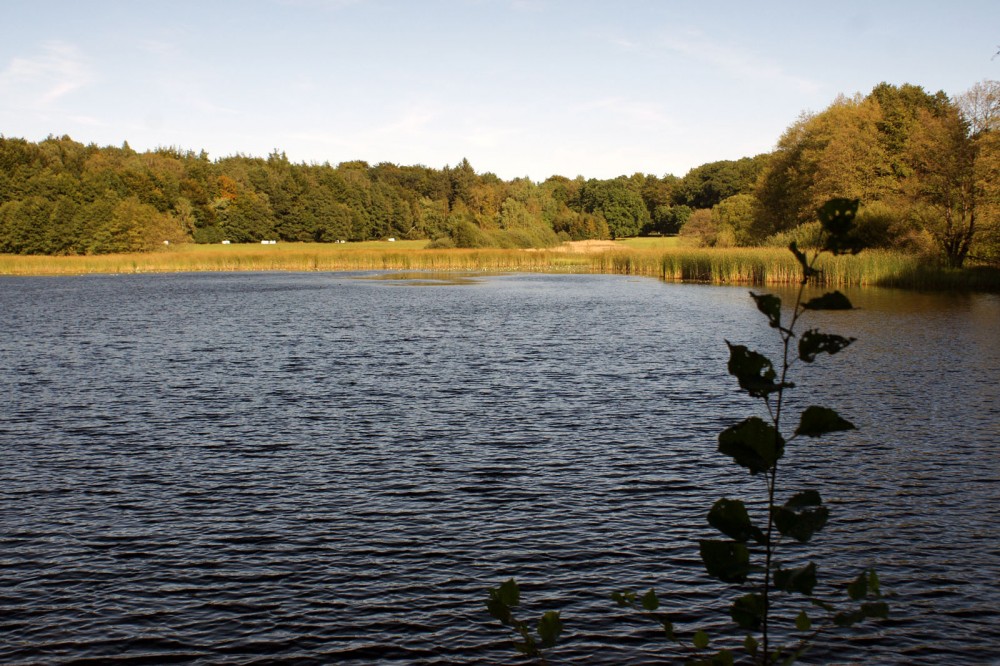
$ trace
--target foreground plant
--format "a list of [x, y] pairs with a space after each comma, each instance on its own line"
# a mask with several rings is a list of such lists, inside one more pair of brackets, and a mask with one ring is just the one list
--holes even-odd
[[[793, 663], [821, 631], [835, 627], [848, 627], [869, 618], [886, 618], [889, 608], [882, 598], [875, 570], [864, 571], [846, 585], [846, 604], [818, 594], [818, 567], [813, 561], [779, 561], [779, 555], [795, 558], [796, 551], [826, 525], [830, 512], [815, 489], [799, 490], [779, 504], [779, 464], [788, 445], [801, 438], [816, 438], [856, 428], [830, 407], [811, 405], [799, 415], [798, 424], [787, 438], [781, 428], [787, 425], [785, 392], [794, 388], [789, 371], [798, 363], [812, 364], [821, 354], [835, 355], [856, 340], [811, 329], [797, 333], [804, 316], [811, 311], [853, 309], [849, 299], [837, 290], [803, 302], [805, 286], [819, 273], [815, 263], [822, 252], [855, 254], [861, 249], [852, 231], [858, 204], [857, 200], [833, 199], [818, 211], [823, 230], [823, 245], [810, 253], [801, 250], [793, 243], [790, 248], [802, 270], [800, 286], [787, 320], [779, 296], [751, 293], [757, 307], [780, 337], [783, 355], [777, 365], [761, 353], [726, 341], [730, 353], [728, 370], [748, 396], [763, 401], [769, 418], [749, 417], [721, 431], [717, 450], [764, 481], [764, 496], [749, 505], [740, 499], [721, 498], [708, 510], [708, 523], [728, 538], [702, 540], [699, 544], [701, 559], [709, 575], [735, 587], [739, 594], [730, 605], [729, 615], [743, 636], [742, 651], [750, 662], [758, 664]], [[615, 592], [611, 598], [620, 605], [649, 614], [663, 627], [666, 637], [688, 656], [687, 664], [735, 664], [738, 654], [729, 648], [715, 649], [706, 631], [683, 632], [676, 629], [669, 613], [660, 612], [660, 599], [653, 589], [640, 596], [635, 591]]]
[[[818, 579], [816, 562], [799, 562], [792, 566], [779, 560], [779, 551], [795, 557], [795, 546], [808, 543], [826, 524], [830, 514], [818, 490], [800, 490], [778, 505], [779, 465], [787, 446], [799, 438], [815, 438], [856, 428], [828, 406], [810, 405], [803, 410], [790, 437], [784, 436], [786, 392], [796, 387], [788, 375], [797, 362], [812, 364], [821, 354], [836, 355], [856, 340], [811, 329], [795, 332], [809, 311], [853, 309], [849, 299], [837, 290], [803, 302], [804, 290], [810, 279], [818, 275], [815, 263], [822, 252], [855, 254], [861, 249], [851, 232], [858, 205], [856, 200], [834, 199], [818, 210], [825, 243], [810, 256], [793, 244], [789, 247], [803, 270], [799, 290], [789, 318], [785, 321], [779, 296], [751, 293], [757, 307], [781, 338], [782, 356], [778, 365], [759, 352], [726, 341], [730, 354], [728, 370], [750, 397], [763, 400], [769, 419], [753, 416], [725, 429], [719, 436], [718, 451], [765, 481], [766, 500], [756, 502], [756, 522], [742, 499], [720, 498], [708, 512], [708, 523], [728, 539], [701, 540], [700, 555], [708, 574], [742, 591], [729, 608], [731, 618], [746, 634], [742, 647], [755, 664], [794, 663], [820, 631], [833, 626], [846, 627], [869, 618], [886, 618], [889, 606], [882, 600], [876, 571], [864, 571], [845, 587], [848, 604], [840, 609], [816, 593]], [[710, 637], [700, 630], [687, 637], [676, 631], [668, 615], [657, 613], [660, 603], [653, 590], [640, 598], [631, 591], [612, 595], [620, 605], [634, 607], [654, 615], [662, 625], [668, 638], [691, 652], [692, 664], [734, 664], [735, 656], [729, 649], [709, 650]], [[792, 606], [780, 616], [794, 619], [791, 627], [775, 627], [776, 605]]]
[[533, 632], [529, 624], [514, 617], [512, 610], [520, 605], [520, 590], [513, 578], [494, 588], [490, 588], [487, 608], [492, 616], [513, 630], [517, 636], [514, 640], [514, 646], [517, 651], [536, 660], [541, 664], [546, 664], [542, 650], [554, 646], [563, 629], [560, 613], [556, 611], [547, 611], [538, 619], [536, 627], [537, 633]]

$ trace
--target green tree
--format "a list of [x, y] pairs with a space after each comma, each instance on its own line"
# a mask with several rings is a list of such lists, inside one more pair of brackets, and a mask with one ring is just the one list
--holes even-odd
[[712, 219], [715, 225], [721, 232], [725, 232], [731, 239], [733, 244], [745, 245], [751, 243], [756, 209], [756, 199], [750, 194], [737, 194], [723, 200], [712, 208]]
[[102, 229], [112, 218], [116, 207], [120, 200], [115, 192], [108, 190], [101, 196], [83, 204], [77, 209], [72, 222], [73, 227], [77, 230], [77, 244], [74, 250], [81, 254], [96, 254], [103, 250], [98, 241]]
[[698, 209], [691, 213], [679, 231], [680, 238], [686, 243], [704, 247], [714, 247], [718, 241], [719, 231], [717, 222], [713, 217], [710, 209]]
[[529, 229], [541, 222], [539, 218], [531, 214], [525, 204], [513, 198], [509, 197], [502, 202], [500, 213], [500, 228], [506, 230]]
[[950, 105], [949, 97], [942, 91], [931, 94], [919, 86], [911, 84], [893, 85], [883, 82], [874, 87], [867, 98], [878, 106], [878, 129], [881, 141], [891, 159], [891, 166], [895, 176], [902, 177], [908, 176], [905, 162], [900, 159], [906, 149], [911, 131], [920, 121], [919, 117], [922, 112], [937, 115], [945, 113]]
[[974, 143], [975, 161], [973, 177], [976, 190], [977, 231], [970, 254], [974, 259], [1000, 264], [1000, 81], [986, 80], [976, 84], [968, 91], [957, 97], [956, 103], [967, 125], [970, 139]]
[[321, 214], [314, 217], [311, 224], [312, 234], [311, 240], [318, 242], [332, 242], [340, 240], [346, 240], [353, 237], [354, 230], [359, 224], [359, 215], [344, 204], [337, 202], [326, 202]]
[[994, 214], [993, 185], [990, 181], [996, 172], [996, 159], [990, 130], [983, 130], [978, 134], [972, 134], [970, 124], [962, 117], [957, 108], [952, 107], [947, 114], [922, 113], [919, 122], [911, 133], [907, 149], [908, 166], [913, 170], [913, 177], [908, 180], [909, 190], [915, 201], [914, 216], [935, 238], [949, 267], [959, 268], [964, 264], [982, 227], [991, 227], [994, 220], [983, 220], [984, 213], [988, 218]]
[[220, 228], [227, 239], [236, 242], [255, 242], [275, 238], [276, 234], [274, 216], [269, 204], [265, 197], [250, 189], [244, 187], [239, 189], [234, 199], [224, 198], [218, 201], [217, 214]]
[[755, 191], [758, 205], [751, 237], [756, 241], [800, 225], [813, 222], [813, 211], [824, 201], [833, 195], [846, 195], [863, 199], [869, 204], [882, 202], [903, 210], [913, 202], [915, 172], [912, 154], [913, 134], [920, 131], [924, 118], [942, 119], [954, 115], [954, 106], [942, 92], [931, 94], [914, 85], [894, 86], [882, 83], [865, 97], [839, 98], [822, 113], [802, 116], [783, 134], [758, 181]]
[[[640, 194], [652, 219], [653, 229], [650, 231], [656, 231], [657, 221], [656, 211], [662, 209], [669, 209], [673, 207], [675, 195], [680, 179], [671, 175], [667, 175], [662, 178], [646, 174], [640, 186]], [[672, 233], [677, 233], [675, 229]]]
[[48, 227], [46, 228], [44, 236], [44, 254], [61, 255], [75, 254], [79, 252], [82, 241], [80, 231], [74, 224], [75, 217], [80, 205], [74, 198], [67, 196], [59, 196], [52, 204]]
[[449, 206], [454, 206], [458, 201], [467, 206], [472, 205], [471, 196], [471, 190], [478, 181], [475, 171], [467, 159], [463, 158], [459, 164], [453, 168], [445, 167], [445, 172], [447, 176], [449, 185], [448, 198]]
[[175, 219], [164, 213], [159, 212], [149, 204], [143, 203], [134, 195], [117, 202], [111, 213], [111, 217], [96, 230], [91, 250], [96, 253], [147, 252], [161, 246], [165, 240], [175, 242], [182, 240], [186, 237]]
[[751, 192], [767, 160], [766, 154], [737, 160], [726, 160], [707, 163], [691, 170], [673, 186], [674, 203], [696, 209], [701, 208], [710, 209], [724, 199], [738, 194]]
[[883, 200], [898, 184], [879, 133], [880, 113], [878, 105], [866, 99], [841, 97], [822, 113], [802, 118], [781, 137], [774, 155], [757, 186], [756, 195], [760, 205], [755, 223], [750, 231], [751, 238], [758, 241], [770, 234], [813, 221], [813, 212], [822, 202], [839, 193], [869, 201]]
[[607, 223], [611, 238], [621, 238], [635, 236], [650, 223], [649, 213], [639, 193], [630, 187], [625, 177], [602, 181], [593, 179], [586, 182], [580, 192], [580, 201], [583, 212], [601, 214]]
[[30, 196], [20, 200], [8, 201], [0, 207], [0, 252], [19, 254], [43, 254], [47, 251], [46, 240], [53, 205], [47, 200], [38, 196]]
[[457, 205], [453, 209], [448, 218], [449, 229], [448, 234], [454, 247], [465, 248], [477, 248], [488, 247], [492, 244], [480, 227], [476, 224], [475, 219], [471, 212], [462, 205]]
[[425, 196], [420, 198], [415, 204], [415, 222], [424, 237], [435, 239], [447, 234], [448, 210], [448, 204], [446, 199], [433, 200]]
[[693, 212], [691, 208], [685, 205], [658, 205], [651, 214], [651, 222], [647, 233], [672, 234], [677, 234], [688, 220]]

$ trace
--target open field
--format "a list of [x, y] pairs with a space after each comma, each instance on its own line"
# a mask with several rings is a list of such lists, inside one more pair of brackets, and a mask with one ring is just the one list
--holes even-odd
[[651, 236], [647, 237], [638, 237], [621, 239], [615, 242], [633, 249], [654, 249], [675, 248], [679, 246], [680, 239], [676, 236]]
[[[371, 242], [339, 244], [285, 243], [274, 245], [177, 245], [150, 253], [84, 256], [46, 256], [0, 255], [0, 275], [67, 275], [71, 274], [224, 271], [342, 271], [395, 270], [610, 273], [644, 275], [668, 280], [734, 284], [786, 284], [796, 282], [799, 268], [791, 252], [777, 248], [728, 248], [724, 249], [676, 247], [670, 237], [619, 241], [585, 241], [544, 250], [466, 249], [424, 249], [426, 241]], [[917, 256], [880, 251], [867, 251], [855, 256], [823, 257], [820, 262], [823, 284], [830, 286], [890, 286], [927, 289], [948, 288], [1000, 291], [1000, 269], [970, 268], [955, 271], [936, 267]]]

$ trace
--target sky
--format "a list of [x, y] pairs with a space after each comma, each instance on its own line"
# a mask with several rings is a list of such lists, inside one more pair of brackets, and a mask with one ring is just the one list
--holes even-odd
[[476, 171], [539, 182], [552, 175], [610, 178], [635, 173], [683, 175], [701, 164], [771, 152], [783, 132], [804, 112], [821, 112], [841, 94], [867, 93], [880, 82], [910, 83], [957, 96], [979, 81], [1000, 77], [1000, 2], [990, 0], [738, 1], [613, 0], [0, 0], [0, 135], [39, 141], [52, 134], [102, 146], [126, 143], [140, 151], [164, 147], [207, 152], [212, 159], [235, 155], [265, 156], [277, 149], [294, 162], [337, 164], [350, 159], [441, 168], [468, 159]]

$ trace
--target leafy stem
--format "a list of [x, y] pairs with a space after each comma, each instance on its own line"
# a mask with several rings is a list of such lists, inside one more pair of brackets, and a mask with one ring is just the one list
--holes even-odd
[[[707, 514], [708, 523], [727, 538], [700, 540], [699, 551], [707, 574], [742, 591], [753, 590], [734, 599], [729, 615], [745, 637], [744, 649], [752, 662], [767, 666], [781, 659], [790, 664], [802, 654], [821, 631], [888, 615], [888, 607], [881, 597], [877, 574], [872, 570], [862, 573], [847, 585], [848, 609], [839, 609], [816, 593], [818, 566], [813, 562], [785, 568], [779, 560], [779, 553], [809, 542], [825, 525], [830, 514], [818, 490], [801, 490], [779, 505], [779, 464], [789, 443], [802, 438], [816, 438], [856, 428], [831, 408], [811, 404], [802, 412], [797, 426], [787, 438], [780, 432], [786, 420], [785, 392], [796, 387], [789, 372], [795, 363], [813, 364], [820, 355], [835, 355], [855, 340], [810, 329], [798, 335], [797, 328], [808, 312], [818, 310], [849, 310], [854, 306], [839, 290], [805, 301], [805, 289], [811, 278], [819, 274], [816, 264], [821, 253], [855, 253], [861, 248], [852, 235], [853, 220], [859, 204], [856, 200], [833, 199], [817, 211], [825, 234], [823, 245], [809, 255], [792, 243], [789, 248], [801, 266], [802, 276], [787, 323], [783, 323], [781, 298], [771, 294], [750, 294], [771, 328], [776, 329], [782, 344], [780, 368], [760, 352], [726, 341], [730, 353], [727, 369], [744, 392], [765, 404], [769, 422], [754, 415], [724, 429], [718, 436], [718, 450], [754, 476], [760, 474], [766, 485], [763, 529], [753, 521], [744, 501], [724, 497], [715, 502]], [[516, 583], [512, 580], [490, 591], [489, 613], [517, 632], [516, 649], [544, 661], [541, 650], [553, 645], [562, 627], [558, 614], [546, 613], [539, 622], [537, 639], [529, 625], [514, 618], [511, 610], [519, 601]], [[687, 664], [722, 666], [735, 663], [731, 650], [709, 651], [710, 637], [702, 630], [682, 639], [667, 615], [658, 611], [660, 603], [654, 589], [640, 597], [630, 591], [612, 594], [613, 601], [651, 615], [663, 628], [667, 638], [691, 656]], [[805, 601], [826, 613], [825, 621], [816, 623], [803, 608], [790, 628], [779, 630], [772, 609], [790, 598], [797, 608]], [[763, 552], [763, 566], [751, 562]], [[762, 572], [762, 579], [758, 584], [752, 579]]]

